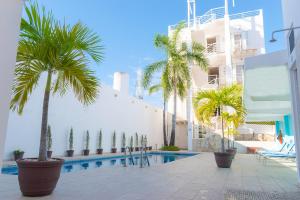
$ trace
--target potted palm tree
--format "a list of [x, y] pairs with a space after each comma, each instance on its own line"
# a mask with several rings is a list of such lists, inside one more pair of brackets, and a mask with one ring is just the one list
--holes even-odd
[[129, 141], [130, 146], [129, 144], [130, 150], [132, 153], [134, 149], [133, 144], [133, 136], [130, 137], [130, 143]]
[[90, 151], [89, 149], [89, 145], [90, 139], [89, 131], [87, 131], [85, 137], [85, 149], [83, 150], [83, 154], [84, 156], [88, 156]]
[[[190, 63], [195, 63], [197, 67], [198, 67], [202, 70], [207, 70], [208, 62], [205, 56], [205, 49], [200, 43], [194, 42], [191, 44], [191, 48], [189, 48], [187, 42], [180, 42], [180, 35], [185, 27], [185, 23], [181, 21], [177, 26], [172, 35], [169, 36], [165, 35], [157, 34], [154, 39], [154, 43], [155, 47], [161, 49], [164, 53], [166, 57], [162, 60], [156, 62], [149, 65], [145, 68], [144, 73], [143, 84], [144, 88], [148, 88], [153, 83], [151, 83], [154, 76], [157, 72], [161, 72], [160, 84], [159, 83], [153, 87], [162, 88], [163, 94], [163, 98], [165, 102], [172, 94], [173, 100], [173, 106], [172, 124], [171, 135], [169, 143], [169, 146], [175, 146], [175, 133], [176, 129], [177, 109], [177, 98], [179, 97], [182, 99], [186, 97], [187, 91], [190, 87], [191, 74], [189, 69]], [[166, 135], [165, 127], [163, 127], [164, 133], [164, 142], [166, 147], [167, 138]], [[163, 116], [163, 120], [166, 118]]]
[[135, 133], [135, 151], [139, 151], [139, 140], [138, 135], [139, 134]]
[[102, 154], [103, 153], [102, 142], [102, 130], [99, 131], [98, 140], [98, 149], [96, 150], [97, 152], [97, 154]]
[[121, 140], [121, 152], [125, 152], [126, 150], [126, 137], [125, 132], [123, 132]]
[[63, 159], [55, 158], [47, 159], [47, 133], [49, 104], [51, 94], [58, 94], [63, 95], [71, 88], [80, 102], [87, 105], [95, 101], [98, 93], [98, 81], [94, 72], [87, 67], [91, 60], [99, 63], [102, 59], [102, 48], [100, 38], [86, 26], [79, 22], [71, 25], [55, 20], [51, 12], [47, 12], [46, 9], [40, 9], [36, 2], [31, 5], [30, 1], [25, 6], [26, 18], [22, 18], [18, 43], [14, 82], [12, 90], [11, 109], [21, 114], [34, 89], [43, 82], [40, 81], [41, 77], [46, 77], [44, 88], [41, 125], [39, 154], [37, 158], [23, 159], [17, 160], [18, 170], [18, 178], [21, 191], [25, 196], [42, 196], [51, 194], [55, 187], [60, 176], [61, 167], [64, 161]]
[[116, 133], [114, 130], [112, 137], [112, 144], [111, 153], [116, 153], [117, 152], [116, 143]]
[[51, 151], [52, 147], [52, 138], [51, 129], [50, 125], [48, 125], [47, 134], [47, 158], [51, 158], [52, 154], [52, 149]]
[[14, 151], [13, 152], [15, 162], [16, 161], [20, 159], [23, 159], [24, 153], [25, 152], [19, 149], [18, 149]]
[[73, 157], [74, 153], [73, 144], [74, 142], [73, 129], [72, 127], [69, 134], [69, 141], [68, 139], [69, 145], [67, 152], [66, 150], [67, 154], [67, 157]]
[[231, 85], [233, 86], [224, 87], [217, 90], [211, 90], [201, 91], [197, 93], [194, 99], [194, 104], [195, 112], [197, 119], [205, 124], [211, 124], [211, 118], [215, 116], [221, 120], [222, 130], [221, 151], [217, 152], [214, 152], [216, 162], [218, 167], [223, 168], [230, 168], [232, 161], [234, 155], [230, 152], [225, 152], [225, 145], [224, 141], [225, 137], [225, 120], [228, 119], [224, 117], [229, 110], [233, 114], [241, 116], [245, 115], [245, 110], [242, 101], [242, 87], [239, 85]]

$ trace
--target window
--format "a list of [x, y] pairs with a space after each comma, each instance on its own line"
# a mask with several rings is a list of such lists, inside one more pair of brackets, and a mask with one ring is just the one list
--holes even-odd
[[207, 38], [207, 53], [215, 53], [216, 51], [216, 37], [212, 37], [214, 38]]
[[295, 47], [295, 42], [294, 29], [292, 29], [289, 36], [289, 43], [290, 55], [292, 53]]

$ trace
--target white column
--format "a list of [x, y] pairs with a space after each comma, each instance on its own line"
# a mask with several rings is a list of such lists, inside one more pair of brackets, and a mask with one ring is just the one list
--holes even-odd
[[[188, 135], [188, 150], [191, 151], [192, 151], [193, 137], [193, 119], [194, 115], [192, 105], [192, 99], [193, 93], [192, 84], [189, 90], [188, 89], [187, 106], [187, 119], [188, 125], [187, 123]], [[192, 41], [192, 34], [191, 29], [188, 29], [186, 32], [186, 40], [189, 48], [191, 49]], [[192, 77], [192, 63], [189, 63], [190, 76], [191, 75]]]
[[226, 85], [231, 85], [232, 83], [232, 65], [231, 48], [231, 43], [230, 26], [230, 20], [228, 10], [228, 0], [225, 0], [225, 13], [224, 18], [225, 36], [225, 48], [226, 62], [226, 66], [225, 70], [226, 74]]
[[300, 83], [298, 79], [300, 76], [299, 77], [299, 72], [296, 68], [296, 66], [293, 66], [290, 70], [290, 80], [291, 86], [292, 106], [292, 119], [293, 125], [294, 139], [296, 152], [297, 164], [297, 168], [298, 182], [300, 182], [300, 128], [299, 124], [300, 120], [300, 98], [299, 93], [300, 95], [299, 89], [299, 85]]
[[23, 0], [1, 0], [0, 5], [0, 29], [1, 27], [0, 35], [0, 169], [2, 164], [6, 134], [6, 130], [7, 126], [9, 111], [9, 105], [11, 94], [11, 87], [13, 78], [14, 70], [16, 59], [16, 52], [19, 30], [22, 8]]

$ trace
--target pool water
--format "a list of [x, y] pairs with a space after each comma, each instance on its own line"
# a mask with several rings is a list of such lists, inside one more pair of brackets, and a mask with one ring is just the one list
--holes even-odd
[[[124, 157], [126, 156], [115, 156], [103, 158], [95, 158], [82, 160], [78, 160], [66, 161], [62, 167], [61, 173], [66, 173], [97, 168], [124, 166], [126, 161], [126, 166], [136, 167], [140, 166], [140, 155], [138, 154], [133, 155], [133, 160], [130, 156]], [[190, 153], [186, 154], [174, 153], [149, 153], [148, 158], [150, 166], [155, 165], [167, 163], [195, 155]], [[18, 170], [17, 166], [10, 166], [2, 168], [2, 174], [18, 175]], [[144, 160], [144, 165], [148, 166], [147, 165], [147, 160]]]

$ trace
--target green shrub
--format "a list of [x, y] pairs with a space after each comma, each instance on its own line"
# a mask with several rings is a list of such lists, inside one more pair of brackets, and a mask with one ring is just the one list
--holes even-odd
[[164, 146], [159, 150], [166, 151], [178, 151], [181, 149], [179, 147], [175, 146]]

